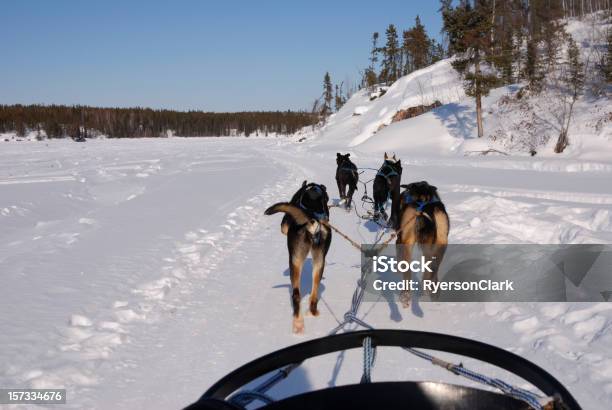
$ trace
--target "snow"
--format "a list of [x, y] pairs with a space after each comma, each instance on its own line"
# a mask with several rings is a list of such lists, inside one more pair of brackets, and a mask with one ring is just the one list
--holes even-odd
[[[320, 318], [307, 317], [304, 337], [291, 335], [285, 238], [279, 231], [279, 218], [263, 217], [262, 210], [276, 201], [288, 199], [304, 179], [326, 183], [333, 199], [338, 197], [333, 179], [336, 151], [345, 151], [352, 134], [332, 145], [325, 132], [303, 143], [270, 139], [210, 139], [102, 140], [78, 144], [66, 140], [2, 145], [0, 177], [2, 220], [0, 266], [6, 286], [0, 291], [3, 302], [0, 380], [2, 386], [65, 387], [69, 390], [68, 408], [178, 408], [196, 399], [205, 388], [231, 370], [260, 355], [304, 339], [325, 335], [345, 313], [359, 272], [357, 253], [337, 235], [334, 239], [321, 289]], [[439, 187], [452, 219], [451, 243], [551, 243], [612, 242], [610, 168], [567, 170], [564, 159], [540, 159], [537, 167], [527, 166], [529, 158], [449, 157], [446, 151], [434, 158], [431, 147], [422, 148], [433, 157], [420, 156], [414, 147], [393, 146], [405, 165], [404, 180], [426, 179]], [[423, 304], [421, 318], [397, 306], [379, 302], [363, 304], [369, 322], [379, 327], [430, 330], [475, 338], [521, 354], [557, 375], [587, 408], [602, 408], [612, 397], [611, 304], [484, 304]], [[361, 365], [360, 352], [347, 352], [338, 371], [333, 372], [337, 357], [319, 359], [306, 365], [272, 394], [282, 396], [298, 391], [357, 381]], [[381, 351], [373, 376], [378, 380], [408, 379], [459, 381], [396, 350]], [[349, 212], [332, 209], [332, 221], [355, 238], [368, 243], [376, 234]], [[379, 167], [386, 146], [373, 147], [368, 144], [351, 148], [355, 162], [362, 167]], [[307, 266], [302, 281], [304, 298], [309, 294], [311, 275]], [[500, 371], [486, 368], [494, 376]]]
[[[466, 98], [448, 60], [401, 78], [381, 97], [370, 102], [368, 92], [357, 93], [321, 130], [305, 130], [292, 139], [262, 138], [184, 138], [120, 140], [0, 142], [0, 270], [2, 274], [0, 328], [0, 387], [68, 388], [67, 408], [180, 408], [197, 399], [206, 388], [233, 369], [263, 354], [308, 339], [323, 336], [343, 318], [359, 275], [359, 254], [339, 236], [334, 237], [320, 289], [320, 317], [305, 317], [305, 335], [292, 335], [286, 243], [279, 229], [280, 217], [263, 217], [263, 210], [273, 203], [290, 198], [304, 179], [326, 184], [332, 200], [339, 199], [334, 179], [336, 152], [348, 152], [359, 167], [379, 168], [385, 151], [395, 152], [404, 167], [403, 182], [426, 180], [438, 187], [451, 217], [450, 243], [612, 243], [612, 143], [609, 129], [586, 126], [601, 115], [585, 103], [577, 112], [578, 129], [570, 152], [556, 156], [543, 152], [534, 158], [516, 150], [507, 155], [472, 155], [468, 152], [491, 148], [491, 142], [475, 139], [473, 101]], [[359, 314], [376, 327], [433, 331], [468, 337], [505, 348], [542, 366], [568, 387], [585, 409], [606, 409], [612, 400], [612, 303], [422, 303], [419, 315], [392, 302], [365, 302]], [[361, 351], [350, 351], [309, 361], [270, 393], [277, 397], [322, 387], [358, 382], [361, 372]], [[373, 380], [429, 380], [461, 383], [457, 378], [397, 349], [380, 349], [373, 373]], [[331, 221], [354, 239], [371, 243], [377, 232], [353, 214], [333, 207]], [[437, 100], [445, 105], [426, 114], [391, 125], [396, 110]], [[485, 128], [495, 126], [498, 99], [515, 91], [510, 87], [495, 90], [485, 100]], [[474, 360], [464, 360], [465, 365], [528, 388], [524, 382]], [[302, 278], [302, 296], [308, 298], [313, 274], [308, 260]], [[363, 191], [356, 192], [357, 207]], [[601, 100], [596, 107], [610, 107]]]

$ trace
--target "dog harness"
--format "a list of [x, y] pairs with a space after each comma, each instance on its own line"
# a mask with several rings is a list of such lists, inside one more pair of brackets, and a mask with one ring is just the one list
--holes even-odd
[[302, 201], [304, 192], [311, 189], [317, 191], [320, 195], [324, 196], [324, 192], [320, 185], [313, 183], [309, 183], [302, 193], [299, 204], [300, 208], [307, 212], [308, 214], [313, 216], [317, 223], [314, 232], [310, 232], [312, 235], [314, 244], [318, 245], [320, 241], [321, 237], [321, 219], [326, 221], [329, 219], [329, 215], [325, 212], [316, 212], [309, 208], [304, 205]]
[[[392, 166], [392, 162], [386, 159], [383, 164], [375, 176], [382, 176], [386, 181], [388, 186], [392, 185], [391, 184], [390, 178], [394, 176], [402, 177]], [[384, 212], [384, 202], [375, 206], [377, 212]], [[385, 202], [391, 198], [391, 194], [390, 190], [387, 194], [387, 198]]]
[[[378, 171], [376, 175], [376, 176], [380, 176], [384, 177], [387, 181], [389, 183], [390, 178], [394, 176], [400, 176], [400, 174], [391, 166], [392, 162], [385, 160], [384, 164], [381, 167]], [[382, 171], [385, 170], [387, 171]]]
[[402, 195], [402, 200], [404, 204], [408, 205], [412, 205], [416, 206], [416, 210], [431, 221], [433, 221], [432, 217], [423, 210], [427, 205], [437, 203], [441, 203], [440, 198], [436, 195], [427, 201], [416, 201], [409, 192], [404, 192]]

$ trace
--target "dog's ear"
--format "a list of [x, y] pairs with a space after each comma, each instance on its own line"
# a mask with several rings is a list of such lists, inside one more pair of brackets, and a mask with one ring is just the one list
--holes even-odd
[[396, 160], [396, 155], [394, 152], [392, 158], [394, 160]]
[[401, 169], [401, 159], [399, 160], [397, 160], [396, 163]]
[[347, 158], [351, 157], [350, 156], [350, 153], [348, 153], [344, 156]]
[[340, 154], [338, 151], [337, 156], [338, 159], [342, 157], [341, 152]]
[[302, 186], [303, 187], [307, 185], [307, 180], [304, 180]]
[[327, 192], [326, 186], [322, 184], [320, 186], [324, 192]]
[[384, 159], [387, 160], [388, 158], [388, 156], [386, 152], [384, 154]]

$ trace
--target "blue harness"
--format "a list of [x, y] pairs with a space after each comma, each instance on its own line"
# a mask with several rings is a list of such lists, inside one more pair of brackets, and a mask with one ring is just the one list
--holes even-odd
[[[387, 181], [388, 182], [389, 182], [389, 178], [393, 176], [400, 176], [400, 174], [391, 166], [392, 162], [386, 160], [383, 165], [378, 171], [376, 175], [384, 177]], [[388, 170], [388, 172], [383, 172], [384, 169]]]
[[[386, 159], [384, 163], [380, 168], [375, 176], [382, 176], [386, 180], [388, 185], [390, 185], [390, 178], [394, 176], [400, 177], [400, 174], [391, 166], [392, 162]], [[384, 212], [384, 204], [380, 204], [376, 207], [376, 211], [380, 212]], [[387, 194], [387, 199], [385, 202], [389, 201], [391, 197], [391, 193], [390, 190]], [[382, 171], [386, 170], [387, 172]]]
[[438, 196], [433, 196], [430, 200], [426, 201], [417, 201], [413, 199], [409, 192], [404, 192], [402, 196], [404, 197], [402, 199], [405, 205], [415, 205], [417, 210], [417, 211], [422, 212], [427, 205], [441, 202]]

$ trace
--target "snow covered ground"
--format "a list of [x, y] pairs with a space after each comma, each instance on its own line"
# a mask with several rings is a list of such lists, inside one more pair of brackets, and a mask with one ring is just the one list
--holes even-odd
[[[10, 387], [68, 387], [68, 408], [179, 408], [196, 399], [209, 385], [234, 368], [262, 354], [305, 339], [326, 335], [348, 308], [359, 270], [359, 255], [337, 235], [334, 239], [321, 289], [320, 318], [307, 317], [304, 336], [291, 335], [285, 238], [279, 231], [280, 218], [262, 216], [263, 208], [279, 200], [288, 199], [304, 179], [326, 183], [333, 199], [338, 197], [334, 184], [335, 150], [345, 151], [351, 136], [334, 141], [323, 134], [301, 144], [279, 139], [204, 139], [108, 140], [75, 143], [67, 141], [4, 143], [0, 146], [0, 260], [2, 313], [0, 317], [0, 385]], [[612, 242], [612, 185], [612, 161], [601, 167], [580, 167], [581, 160], [437, 156], [417, 155], [407, 146], [395, 150], [404, 162], [404, 181], [427, 179], [439, 187], [452, 217], [451, 243], [553, 243]], [[392, 303], [365, 303], [361, 312], [369, 323], [381, 328], [422, 329], [465, 336], [501, 346], [527, 357], [559, 377], [587, 409], [602, 409], [612, 398], [612, 303], [571, 304], [423, 304], [421, 317]], [[302, 390], [358, 381], [361, 373], [360, 351], [313, 361], [296, 372], [273, 393], [279, 396]], [[459, 382], [455, 377], [392, 348], [379, 353], [374, 379], [426, 379]], [[373, 228], [346, 211], [332, 208], [332, 221], [352, 236], [368, 243], [375, 235]], [[379, 167], [383, 157], [370, 143], [350, 149], [359, 167]], [[305, 297], [309, 294], [311, 274], [307, 265], [302, 280]]]

